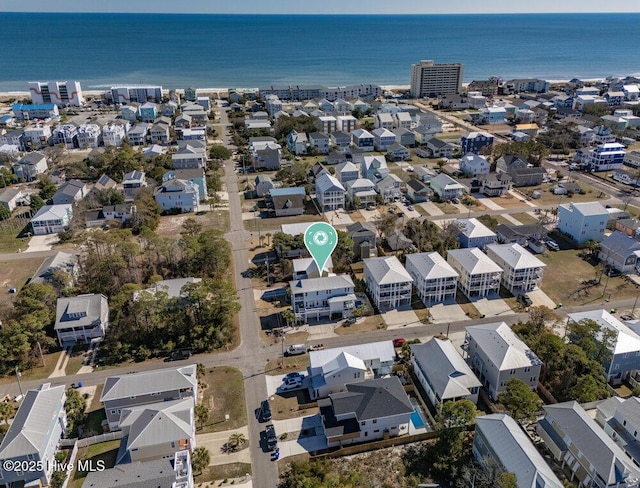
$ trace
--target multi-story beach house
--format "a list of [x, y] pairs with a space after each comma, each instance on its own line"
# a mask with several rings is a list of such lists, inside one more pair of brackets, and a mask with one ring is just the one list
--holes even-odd
[[347, 275], [337, 275], [326, 277], [312, 278], [301, 280], [295, 280], [290, 282], [292, 308], [297, 320], [303, 323], [313, 320], [329, 319], [333, 320], [345, 317], [350, 317], [355, 307], [356, 298], [354, 284], [351, 278]]
[[193, 212], [197, 210], [200, 195], [198, 185], [190, 181], [175, 178], [165, 182], [154, 190], [154, 198], [163, 211], [173, 210], [178, 210], [182, 213]]
[[546, 264], [525, 249], [520, 244], [514, 243], [506, 244], [491, 244], [486, 247], [487, 256], [503, 269], [502, 279], [502, 284], [507, 289], [515, 296], [532, 291], [539, 287]]
[[496, 234], [481, 222], [475, 218], [470, 218], [466, 219], [458, 219], [453, 222], [459, 228], [458, 239], [462, 248], [471, 248], [475, 247], [483, 249], [488, 245], [496, 242], [497, 238]]
[[499, 292], [502, 273], [502, 269], [478, 248], [465, 248], [465, 249], [448, 250], [447, 261], [459, 275], [459, 280], [458, 285], [461, 291], [470, 299], [480, 298], [488, 295], [495, 294]]
[[604, 233], [608, 219], [608, 211], [598, 202], [590, 202], [574, 203], [572, 202], [568, 204], [562, 204], [558, 206], [558, 229], [569, 236], [579, 244], [592, 240], [596, 242], [601, 242], [604, 237]]
[[54, 104], [61, 107], [72, 106], [83, 106], [84, 100], [80, 83], [77, 81], [49, 81], [47, 82], [29, 82], [29, 90], [33, 104]]
[[58, 343], [62, 348], [80, 342], [87, 344], [96, 339], [100, 340], [104, 338], [109, 325], [108, 317], [109, 311], [107, 299], [103, 294], [86, 294], [73, 297], [61, 297], [57, 301], [54, 329], [57, 335]]
[[335, 210], [345, 207], [345, 197], [346, 191], [343, 185], [334, 177], [328, 173], [324, 173], [315, 181], [316, 191], [316, 196], [320, 207], [323, 212]]
[[436, 252], [430, 252], [428, 253], [422, 253], [408, 254], [406, 257], [406, 269], [413, 280], [413, 284], [419, 297], [426, 306], [430, 306], [437, 303], [441, 303], [446, 301], [455, 300], [459, 275], [447, 261]]
[[365, 259], [363, 260], [364, 264], [364, 278], [365, 284], [375, 304], [379, 310], [388, 310], [410, 305], [413, 279], [395, 256], [387, 256]]

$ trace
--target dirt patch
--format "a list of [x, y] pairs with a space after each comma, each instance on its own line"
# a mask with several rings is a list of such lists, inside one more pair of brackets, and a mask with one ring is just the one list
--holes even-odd
[[17, 296], [17, 293], [11, 293], [8, 291], [12, 288], [18, 290], [26, 284], [27, 280], [31, 278], [40, 265], [41, 265], [45, 258], [30, 258], [7, 261], [0, 261], [0, 268], [2, 271], [0, 278], [0, 310], [5, 306], [11, 304]]
[[161, 217], [156, 233], [161, 237], [179, 238], [183, 229], [183, 222], [189, 218], [193, 218], [203, 226], [203, 230], [217, 229], [226, 232], [230, 229], [229, 218], [229, 213], [228, 209], [218, 208], [213, 211], [194, 214], [193, 213]]
[[335, 333], [339, 335], [347, 335], [358, 334], [364, 332], [369, 332], [386, 328], [386, 326], [380, 315], [372, 315], [363, 319], [359, 319], [357, 323], [349, 326], [339, 326], [334, 329]]

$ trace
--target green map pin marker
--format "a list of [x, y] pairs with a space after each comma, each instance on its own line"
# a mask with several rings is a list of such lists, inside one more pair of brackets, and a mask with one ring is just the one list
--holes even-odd
[[304, 241], [305, 245], [312, 257], [318, 268], [320, 277], [322, 276], [322, 273], [327, 261], [337, 246], [338, 238], [337, 232], [333, 226], [327, 223], [321, 222], [317, 222], [309, 226], [304, 235]]

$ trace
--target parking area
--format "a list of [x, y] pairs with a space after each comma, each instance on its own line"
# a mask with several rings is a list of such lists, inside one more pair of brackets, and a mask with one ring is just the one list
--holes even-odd
[[39, 235], [31, 237], [27, 249], [22, 252], [30, 252], [47, 251], [51, 250], [53, 245], [59, 241], [57, 234], [53, 234], [49, 235]]
[[380, 315], [387, 327], [387, 330], [401, 329], [405, 327], [413, 327], [423, 325], [413, 310], [409, 309], [410, 310], [391, 310]]
[[335, 211], [328, 211], [324, 213], [324, 220], [326, 221], [335, 227], [342, 230], [349, 225], [353, 223], [353, 221], [345, 210], [337, 210]]
[[409, 208], [410, 204], [405, 204], [407, 205], [397, 202], [393, 204], [397, 209], [403, 213], [405, 217], [410, 218], [417, 218], [421, 217], [421, 214], [416, 210], [409, 210]]
[[[277, 375], [265, 375], [267, 388], [267, 396], [271, 397], [281, 392], [280, 388], [281, 388], [283, 384], [284, 374]], [[295, 390], [301, 390], [307, 388], [309, 380], [306, 370], [298, 372], [306, 376], [303, 378], [302, 385], [298, 388]], [[288, 390], [291, 391], [296, 391], [294, 390]]]
[[500, 297], [485, 297], [473, 301], [473, 304], [479, 312], [481, 314], [487, 317], [498, 316], [510, 313], [512, 313], [511, 307]]
[[416, 204], [420, 206], [430, 215], [433, 216], [437, 216], [444, 215], [444, 213], [435, 203], [431, 202], [424, 202], [422, 203]]
[[365, 222], [372, 222], [377, 219], [380, 218], [381, 214], [381, 210], [377, 209], [370, 210], [362, 209], [359, 212]]
[[437, 324], [440, 323], [453, 322], [467, 320], [468, 318], [463, 309], [456, 303], [451, 303], [447, 304], [443, 303], [432, 305], [429, 309], [432, 318], [432, 322]]

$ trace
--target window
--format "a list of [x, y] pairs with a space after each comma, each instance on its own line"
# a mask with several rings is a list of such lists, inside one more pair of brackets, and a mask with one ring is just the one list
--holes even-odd
[[377, 423], [377, 419], [373, 419], [373, 424], [376, 424]]
[[113, 409], [109, 412], [113, 415], [114, 415], [118, 412], [114, 409]]
[[365, 432], [364, 435], [366, 438], [368, 436], [368, 432]]
[[366, 421], [361, 421], [360, 425], [362, 426], [366, 425]]

